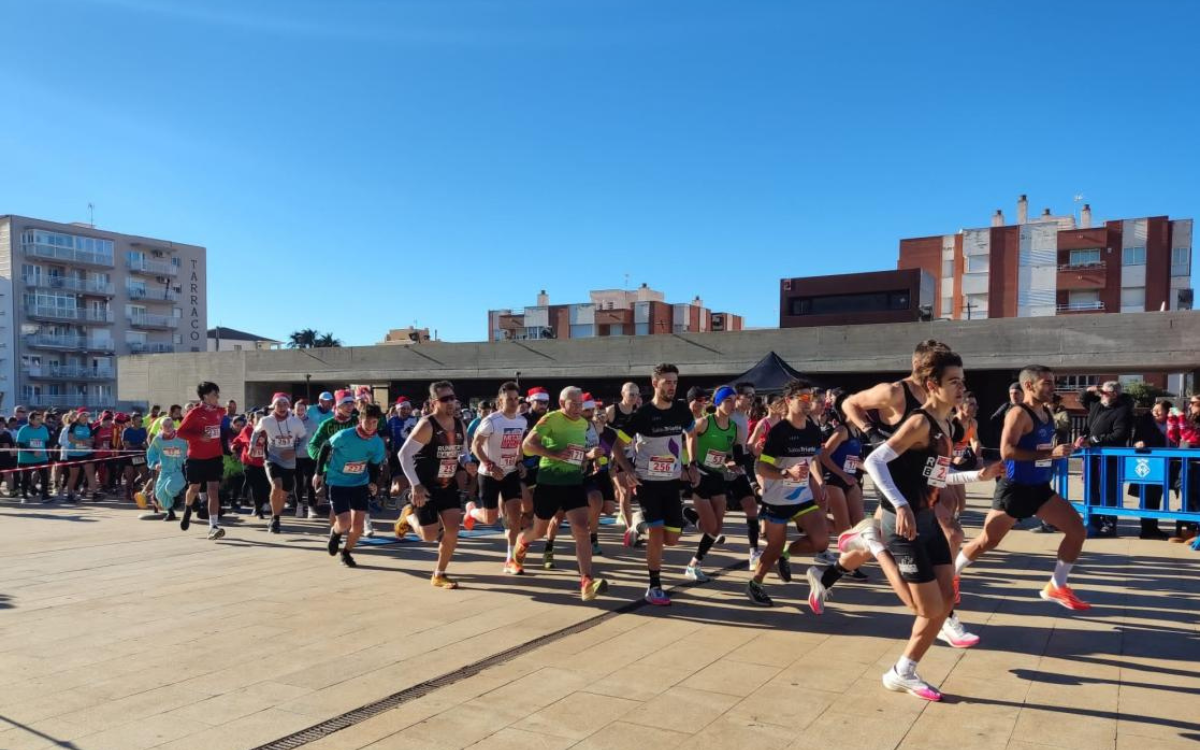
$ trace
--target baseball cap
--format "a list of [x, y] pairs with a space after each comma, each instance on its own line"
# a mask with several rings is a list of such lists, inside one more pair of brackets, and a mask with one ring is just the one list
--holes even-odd
[[355, 397], [349, 390], [341, 389], [336, 392], [336, 402], [338, 405], [347, 404], [353, 404], [355, 401]]
[[334, 399], [333, 394], [327, 391], [324, 391], [319, 394], [318, 399], [320, 401], [333, 401]]
[[729, 386], [723, 386], [718, 388], [713, 398], [713, 402], [715, 406], [719, 406], [727, 399], [736, 397], [736, 393], [735, 389]]
[[1018, 382], [1014, 382], [1009, 386], [1009, 391], [1021, 391], [1023, 386]]
[[687, 390], [687, 400], [689, 402], [702, 399], [707, 399], [707, 391], [699, 386], [693, 386]]

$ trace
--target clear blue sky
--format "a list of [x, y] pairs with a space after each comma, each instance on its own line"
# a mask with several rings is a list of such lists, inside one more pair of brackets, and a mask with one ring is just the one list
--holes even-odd
[[369, 343], [415, 320], [449, 340], [483, 340], [488, 308], [529, 305], [543, 286], [557, 302], [582, 301], [588, 289], [648, 282], [679, 302], [699, 293], [711, 308], [743, 313], [749, 326], [776, 326], [779, 277], [895, 267], [898, 239], [986, 225], [996, 207], [1012, 218], [1018, 193], [1029, 193], [1032, 211], [1069, 212], [1074, 193], [1083, 192], [1098, 219], [1200, 213], [1197, 2], [805, 3], [788, 0], [570, 0], [279, 0], [12, 0], [4, 4], [5, 42], [0, 48], [2, 179], [0, 212], [83, 221], [91, 200], [99, 227], [205, 245], [209, 251], [209, 322], [282, 338], [301, 326], [329, 330], [349, 344]]

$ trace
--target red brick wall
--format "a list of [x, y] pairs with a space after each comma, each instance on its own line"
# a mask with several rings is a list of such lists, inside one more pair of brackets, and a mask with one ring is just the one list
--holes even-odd
[[1122, 261], [1122, 221], [1111, 221], [1106, 223], [1107, 237], [1107, 243], [1103, 256], [1106, 262], [1105, 276], [1106, 282], [1105, 286], [1100, 293], [1101, 300], [1104, 304], [1105, 312], [1120, 312], [1121, 275]]
[[1016, 317], [1018, 313], [1018, 278], [1020, 235], [1020, 226], [1007, 226], [991, 228], [990, 235], [989, 286], [988, 295], [988, 318]]
[[1170, 224], [1166, 216], [1150, 217], [1147, 221], [1147, 229], [1145, 307], [1145, 311], [1158, 311], [1165, 302], [1170, 310], [1170, 269], [1171, 261], [1170, 238]]

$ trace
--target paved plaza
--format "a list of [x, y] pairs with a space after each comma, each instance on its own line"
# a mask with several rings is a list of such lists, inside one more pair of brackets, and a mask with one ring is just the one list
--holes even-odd
[[[715, 548], [708, 565], [719, 577], [703, 587], [676, 587], [671, 608], [635, 606], [646, 585], [640, 551], [622, 549], [616, 528], [604, 527], [599, 570], [614, 584], [599, 603], [580, 603], [566, 533], [558, 546], [559, 570], [502, 577], [503, 540], [493, 531], [464, 540], [451, 570], [464, 584], [457, 592], [434, 589], [428, 583], [434, 548], [413, 542], [364, 546], [358, 570], [345, 570], [324, 552], [325, 523], [287, 519], [283, 536], [267, 535], [264, 521], [233, 522], [221, 543], [205, 542], [203, 523], [184, 535], [175, 524], [139, 520], [130, 505], [20, 506], [5, 502], [0, 511], [0, 748], [221, 750], [265, 746], [321, 748], [756, 748], [1114, 748], [1143, 750], [1195, 747], [1200, 740], [1200, 644], [1196, 625], [1200, 556], [1185, 546], [1137, 540], [1135, 525], [1126, 524], [1120, 539], [1089, 541], [1071, 583], [1095, 608], [1079, 615], [1040, 600], [1036, 593], [1049, 575], [1058, 539], [1014, 529], [1004, 546], [966, 571], [960, 616], [984, 641], [968, 652], [936, 644], [921, 664], [921, 674], [948, 696], [944, 704], [932, 704], [882, 689], [879, 677], [898, 657], [912, 620], [870, 565], [871, 583], [839, 583], [823, 617], [808, 611], [802, 574], [792, 585], [766, 580], [777, 607], [759, 610], [745, 598], [744, 525], [740, 514], [731, 521], [730, 545]], [[664, 582], [678, 584], [696, 535], [667, 557]], [[977, 530], [986, 501], [977, 495], [966, 518], [969, 538]], [[340, 732], [320, 727], [340, 716]], [[290, 744], [277, 741], [316, 726]]]

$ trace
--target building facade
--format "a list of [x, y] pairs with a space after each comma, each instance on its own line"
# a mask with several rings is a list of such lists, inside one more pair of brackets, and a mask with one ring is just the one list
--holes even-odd
[[[406, 328], [389, 330], [384, 339], [378, 345], [409, 345], [421, 343], [426, 343], [431, 341], [430, 330], [427, 328], [420, 328], [408, 327]], [[436, 340], [436, 331], [434, 337]]]
[[733, 331], [743, 330], [743, 317], [727, 312], [711, 312], [698, 296], [689, 303], [667, 303], [663, 292], [651, 289], [644, 283], [636, 290], [594, 290], [589, 293], [590, 301], [585, 303], [551, 304], [544, 289], [538, 296], [537, 304], [519, 310], [492, 310], [488, 312], [488, 341], [554, 339]]
[[116, 407], [116, 358], [121, 355], [206, 351], [206, 248], [100, 230], [85, 224], [65, 224], [13, 215], [0, 217], [0, 412], [18, 403], [37, 408]]
[[780, 328], [788, 328], [839, 325], [915, 322], [929, 317], [934, 295], [934, 281], [930, 274], [921, 269], [898, 270], [782, 279], [780, 285]]
[[280, 347], [282, 342], [247, 332], [222, 326], [218, 326], [207, 330], [207, 341], [206, 350], [210, 352], [223, 351], [258, 350], [267, 350]]

